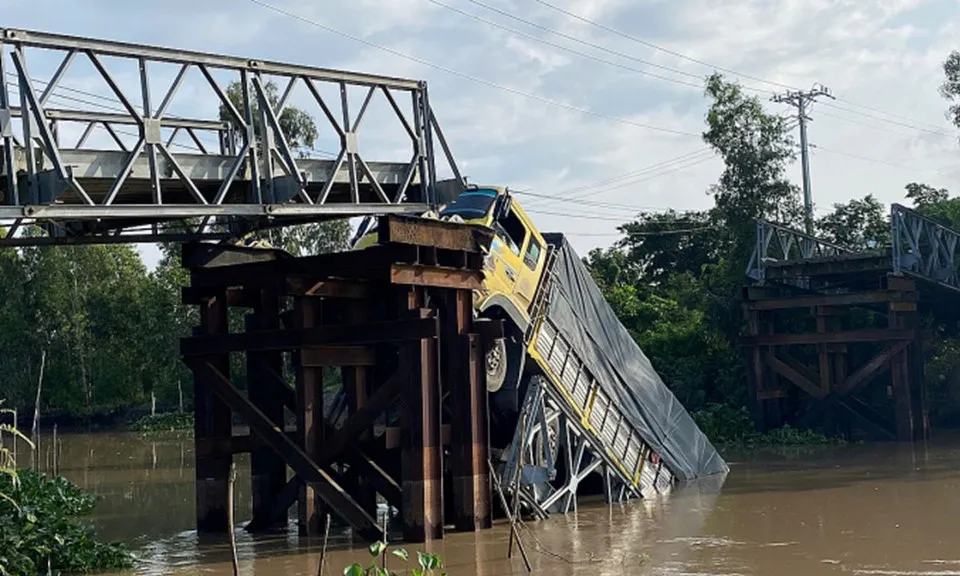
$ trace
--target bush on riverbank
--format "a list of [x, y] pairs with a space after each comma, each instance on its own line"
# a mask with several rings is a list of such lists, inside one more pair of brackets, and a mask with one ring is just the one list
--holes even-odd
[[16, 484], [11, 476], [0, 476], [0, 492], [10, 496], [10, 500], [0, 500], [0, 574], [29, 576], [49, 573], [79, 574], [126, 568], [132, 565], [132, 558], [121, 545], [97, 542], [92, 527], [82, 520], [94, 507], [96, 499], [62, 477], [49, 478], [33, 471], [20, 470]]
[[131, 430], [139, 432], [188, 431], [193, 429], [193, 415], [189, 412], [169, 412], [145, 416], [133, 423], [130, 427]]
[[699, 427], [714, 444], [720, 446], [741, 446], [745, 447], [770, 446], [822, 445], [843, 442], [838, 438], [832, 438], [816, 431], [799, 429], [788, 426], [762, 433], [756, 431], [749, 413], [745, 408], [736, 409], [728, 405], [715, 404], [691, 414]]

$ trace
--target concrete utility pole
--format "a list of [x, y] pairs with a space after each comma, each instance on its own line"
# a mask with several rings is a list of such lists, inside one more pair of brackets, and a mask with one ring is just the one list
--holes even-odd
[[778, 103], [786, 103], [796, 108], [798, 121], [800, 129], [802, 172], [802, 179], [804, 199], [805, 221], [805, 230], [808, 235], [813, 235], [813, 209], [809, 170], [808, 145], [806, 123], [811, 120], [807, 115], [808, 106], [815, 101], [817, 97], [824, 96], [834, 99], [827, 87], [816, 83], [811, 91], [788, 91], [783, 94], [774, 95], [771, 100]]

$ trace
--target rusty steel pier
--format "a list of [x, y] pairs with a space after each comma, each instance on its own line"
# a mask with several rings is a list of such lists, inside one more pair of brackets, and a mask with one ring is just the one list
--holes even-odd
[[[491, 485], [488, 467], [487, 400], [482, 359], [488, 343], [502, 334], [501, 322], [473, 318], [472, 298], [482, 279], [482, 252], [493, 238], [486, 228], [399, 216], [383, 216], [379, 218], [380, 244], [365, 250], [295, 258], [281, 251], [212, 244], [185, 244], [183, 262], [190, 272], [190, 285], [183, 290], [183, 302], [200, 307], [200, 323], [193, 336], [181, 340], [181, 356], [195, 376], [196, 507], [199, 532], [226, 532], [227, 480], [234, 454], [250, 451], [253, 494], [252, 532], [285, 528], [289, 508], [297, 504], [300, 535], [318, 535], [328, 511], [350, 526], [358, 537], [371, 541], [383, 537], [377, 517], [377, 495], [401, 513], [404, 541], [420, 542], [443, 538], [445, 525], [469, 532], [491, 526]], [[339, 366], [347, 402], [345, 419], [324, 418], [324, 372]], [[246, 391], [231, 376], [231, 366], [246, 365]], [[233, 434], [233, 415], [249, 427], [249, 435]], [[246, 315], [243, 330], [235, 329], [236, 312]], [[296, 426], [286, 425], [285, 411], [295, 415]]]

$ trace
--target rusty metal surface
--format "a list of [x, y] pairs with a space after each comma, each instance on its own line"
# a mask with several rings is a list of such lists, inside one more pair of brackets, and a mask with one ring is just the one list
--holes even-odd
[[449, 222], [430, 218], [418, 218], [389, 215], [381, 217], [378, 225], [379, 239], [380, 243], [404, 244], [475, 253], [488, 248], [493, 239], [493, 231], [483, 226]]

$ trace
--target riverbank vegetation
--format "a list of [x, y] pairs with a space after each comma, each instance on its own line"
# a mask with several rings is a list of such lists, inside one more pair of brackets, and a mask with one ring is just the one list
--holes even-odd
[[[96, 499], [62, 477], [50, 477], [31, 470], [19, 470], [12, 451], [0, 445], [0, 576], [31, 576], [43, 574], [79, 574], [126, 568], [132, 566], [132, 557], [121, 545], [104, 543], [97, 541], [92, 527], [83, 520], [93, 509]], [[17, 428], [15, 424], [0, 424], [0, 429], [9, 438], [12, 434], [29, 450], [33, 445]]]
[[[761, 438], [753, 435], [741, 410], [748, 403], [744, 361], [736, 345], [745, 328], [740, 306], [747, 262], [755, 243], [755, 218], [803, 228], [799, 188], [786, 176], [798, 150], [785, 119], [768, 111], [760, 100], [718, 74], [705, 81], [705, 95], [709, 105], [702, 141], [722, 159], [725, 167], [709, 190], [713, 206], [695, 212], [642, 212], [619, 226], [622, 238], [610, 246], [589, 251], [585, 258], [603, 294], [671, 389], [717, 442], [781, 442], [810, 443], [827, 438], [787, 429]], [[142, 411], [154, 394], [160, 411], [176, 410], [182, 397], [188, 412], [192, 404], [191, 376], [178, 359], [179, 338], [188, 334], [197, 321], [195, 309], [181, 305], [181, 287], [188, 283], [176, 245], [164, 245], [157, 266], [150, 271], [131, 246], [37, 247], [0, 251], [0, 332], [0, 373], [4, 374], [4, 394], [20, 409], [32, 407], [42, 366], [41, 414], [84, 423], [125, 421], [134, 410]], [[850, 248], [882, 247], [890, 243], [887, 209], [871, 194], [823, 210], [814, 224], [818, 235]], [[925, 376], [933, 424], [960, 424], [960, 341], [952, 331], [940, 330], [930, 342]], [[350, 229], [346, 220], [271, 231], [259, 237], [298, 255], [345, 249]], [[960, 230], [960, 198], [922, 183], [903, 182], [904, 202], [944, 225]], [[287, 107], [280, 121], [293, 146], [308, 151], [316, 136], [313, 118]], [[954, 54], [946, 61], [943, 94], [952, 102], [960, 101], [960, 54]], [[134, 426], [143, 431], [189, 427], [183, 416], [161, 415]], [[244, 388], [244, 364], [231, 366], [239, 387]], [[230, 318], [239, 328], [243, 318]]]
[[193, 426], [193, 413], [184, 411], [186, 412], [167, 412], [144, 416], [130, 425], [129, 429], [133, 431], [144, 433], [173, 432], [179, 432], [183, 433], [192, 432]]

